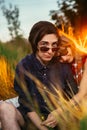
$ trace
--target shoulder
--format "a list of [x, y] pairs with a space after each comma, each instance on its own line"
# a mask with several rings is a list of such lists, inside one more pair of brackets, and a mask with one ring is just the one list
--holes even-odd
[[60, 65], [59, 69], [60, 68], [62, 73], [65, 74], [73, 73], [72, 72], [71, 64], [67, 63], [60, 63], [59, 67]]
[[64, 63], [58, 62], [56, 65], [63, 69], [65, 69], [68, 68], [66, 69], [71, 68], [71, 65], [68, 63]]
[[65, 70], [69, 70], [71, 67], [72, 66], [68, 63], [62, 63], [58, 61], [59, 62], [56, 62], [52, 63], [52, 67], [55, 68], [59, 69], [57, 70], [63, 70], [61, 71]]
[[16, 70], [19, 69], [23, 69], [21, 68], [28, 69], [29, 67], [29, 65], [30, 67], [33, 61], [33, 55], [31, 53], [30, 55], [26, 55], [18, 64], [17, 63]]

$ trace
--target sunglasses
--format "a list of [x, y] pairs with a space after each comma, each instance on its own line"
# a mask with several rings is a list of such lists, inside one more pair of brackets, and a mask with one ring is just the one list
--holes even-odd
[[48, 48], [50, 47], [43, 46], [41, 47], [40, 48], [41, 53], [42, 52], [46, 52], [50, 50], [48, 49], [51, 49], [53, 53], [54, 52], [58, 51], [58, 47]]
[[67, 55], [68, 51], [67, 48], [63, 48], [58, 50], [59, 56], [63, 56]]

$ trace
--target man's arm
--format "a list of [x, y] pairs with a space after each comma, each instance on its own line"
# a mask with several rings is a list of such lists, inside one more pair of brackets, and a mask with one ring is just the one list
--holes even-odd
[[29, 118], [39, 130], [48, 130], [46, 126], [45, 128], [45, 126], [41, 124], [42, 122], [37, 113], [33, 111], [34, 112], [28, 112], [27, 115]]

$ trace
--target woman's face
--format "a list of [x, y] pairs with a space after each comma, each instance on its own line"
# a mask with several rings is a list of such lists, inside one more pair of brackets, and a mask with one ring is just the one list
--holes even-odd
[[[70, 47], [67, 47], [66, 49], [67, 53], [66, 54], [61, 56], [60, 58], [60, 62], [72, 63], [70, 62], [72, 62], [74, 58], [73, 53]], [[63, 53], [64, 53], [64, 52], [63, 51]]]
[[39, 60], [44, 64], [48, 64], [48, 63], [54, 56], [58, 48], [57, 49], [58, 43], [58, 39], [55, 34], [48, 34], [44, 36], [41, 40], [41, 41], [38, 42], [38, 46], [37, 47], [38, 49], [36, 55]]

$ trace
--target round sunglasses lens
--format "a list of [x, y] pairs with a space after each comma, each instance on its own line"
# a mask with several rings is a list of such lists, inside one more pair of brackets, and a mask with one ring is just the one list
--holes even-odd
[[49, 48], [47, 47], [40, 47], [40, 50], [43, 52], [45, 52], [49, 50]]
[[67, 55], [68, 51], [66, 50], [62, 50], [59, 52], [61, 57], [62, 56], [63, 56]]
[[52, 50], [53, 52], [58, 51], [58, 48], [52, 48]]

